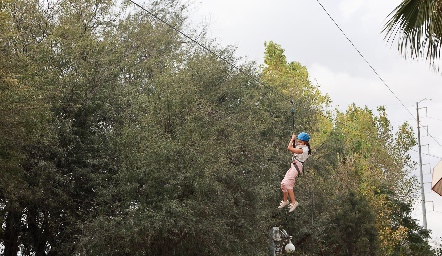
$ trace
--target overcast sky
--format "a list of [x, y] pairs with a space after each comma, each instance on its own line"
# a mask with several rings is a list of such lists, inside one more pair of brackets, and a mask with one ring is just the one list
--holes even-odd
[[[401, 0], [386, 1], [382, 0], [279, 0], [275, 1], [253, 0], [191, 0], [191, 18], [194, 25], [209, 24], [209, 37], [214, 38], [221, 46], [234, 45], [237, 49], [237, 55], [262, 65], [264, 53], [264, 42], [273, 41], [282, 46], [289, 62], [296, 61], [307, 67], [312, 82], [319, 85], [322, 92], [330, 95], [334, 105], [343, 111], [352, 103], [362, 107], [367, 106], [374, 111], [378, 105], [385, 105], [392, 125], [397, 126], [407, 121], [417, 130], [416, 109], [416, 102], [427, 99], [419, 103], [419, 107], [427, 107], [419, 111], [422, 125], [427, 126], [431, 136], [427, 136], [426, 130], [421, 129], [422, 153], [428, 228], [432, 230], [434, 238], [442, 236], [442, 197], [431, 190], [431, 171], [442, 158], [442, 76], [432, 71], [424, 61], [406, 60], [397, 52], [397, 45], [386, 42], [381, 32], [388, 16]], [[422, 214], [421, 201], [416, 201], [413, 216], [422, 226]], [[325, 12], [320, 2], [363, 56], [359, 54]], [[419, 161], [416, 146], [413, 156], [414, 160]], [[419, 178], [419, 167], [413, 174]]]
[[[307, 67], [312, 83], [317, 84], [322, 92], [330, 96], [333, 102], [333, 106], [344, 112], [351, 103], [374, 110], [379, 106], [385, 106], [392, 125], [396, 127], [405, 122], [409, 122], [414, 127], [417, 137], [417, 101], [420, 108], [422, 158], [428, 229], [432, 230], [432, 239], [442, 238], [442, 197], [431, 190], [432, 170], [442, 159], [442, 75], [434, 72], [425, 61], [405, 59], [398, 53], [396, 42], [388, 43], [381, 32], [387, 20], [388, 16], [402, 0], [369, 0], [279, 0], [275, 1], [253, 0], [182, 0], [190, 3], [189, 13], [191, 24], [197, 28], [208, 24], [208, 36], [222, 46], [234, 46], [238, 57], [243, 57], [247, 60], [262, 64], [264, 53], [264, 42], [273, 41], [283, 47], [288, 61], [296, 61]], [[420, 196], [413, 204], [415, 208], [412, 215], [422, 225], [423, 216]], [[412, 152], [413, 159], [419, 163], [418, 146]], [[419, 178], [419, 165], [411, 174]], [[139, 0], [138, 3], [150, 2], [146, 0]]]

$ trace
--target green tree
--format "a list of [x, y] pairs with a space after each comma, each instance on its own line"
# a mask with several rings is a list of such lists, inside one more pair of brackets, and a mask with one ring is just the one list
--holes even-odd
[[333, 225], [326, 231], [331, 246], [326, 247], [325, 254], [330, 255], [379, 255], [378, 232], [376, 225], [376, 219], [375, 214], [371, 209], [369, 202], [362, 196], [350, 190], [348, 194], [342, 197], [341, 204], [339, 205], [332, 221]]
[[[118, 155], [122, 157], [119, 174], [115, 178], [115, 185], [102, 192], [111, 200], [104, 205], [106, 213], [88, 223], [80, 243], [81, 251], [90, 254], [106, 254], [205, 255], [223, 254], [240, 255], [262, 255], [267, 245], [266, 231], [273, 220], [274, 204], [280, 196], [279, 185], [281, 170], [287, 168], [287, 154], [281, 154], [279, 150], [291, 133], [290, 104], [286, 92], [277, 86], [257, 84], [256, 70], [247, 65], [241, 66], [241, 72], [212, 55], [197, 49], [185, 51], [160, 56], [167, 56], [160, 72], [152, 74], [142, 81], [133, 79], [134, 86], [142, 88], [141, 93], [132, 98], [132, 107], [128, 109], [134, 118], [123, 124], [123, 136], [119, 142], [120, 146]], [[124, 40], [120, 42], [139, 46], [138, 52], [150, 46], [138, 34], [133, 32], [129, 40], [141, 40], [136, 42]], [[221, 50], [217, 53], [224, 59], [235, 61], [232, 51]], [[149, 20], [137, 19], [131, 26], [149, 28]], [[300, 109], [299, 115], [308, 116], [303, 111], [314, 113], [315, 107], [304, 103], [306, 110]], [[135, 70], [142, 73], [153, 68], [136, 65]], [[307, 120], [303, 127], [308, 130]]]
[[[136, 255], [171, 255], [258, 254], [263, 249], [261, 228], [266, 208], [259, 205], [269, 188], [262, 185], [268, 181], [264, 167], [267, 151], [260, 150], [260, 144], [271, 138], [261, 135], [267, 128], [266, 121], [272, 119], [255, 104], [265, 89], [261, 88], [254, 82], [252, 72], [246, 75], [233, 70], [231, 66], [203, 52], [199, 55], [186, 57], [186, 65], [176, 71], [166, 69], [151, 80], [155, 87], [145, 91], [133, 103], [138, 105], [133, 120], [125, 125], [120, 154], [124, 158], [114, 191], [107, 191], [106, 194], [121, 197], [115, 212], [93, 221], [86, 227], [87, 232], [81, 244], [84, 251], [94, 254], [120, 254], [124, 252]], [[125, 237], [117, 241], [111, 237]], [[233, 58], [227, 54], [224, 58]]]
[[[7, 162], [16, 159], [15, 169], [10, 166], [5, 167], [5, 173], [14, 173], [9, 184], [18, 184], [7, 191], [8, 186], [2, 186], [2, 198], [7, 206], [2, 209], [6, 219], [3, 240], [6, 255], [17, 255], [18, 245], [24, 255], [71, 254], [80, 230], [79, 225], [94, 214], [96, 207], [95, 192], [104, 180], [112, 173], [116, 158], [110, 145], [112, 135], [109, 130], [118, 109], [118, 91], [113, 88], [117, 83], [118, 78], [112, 65], [114, 55], [110, 55], [105, 41], [100, 40], [104, 31], [101, 25], [109, 17], [107, 12], [109, 5], [103, 2], [96, 4], [89, 1], [51, 2], [45, 7], [37, 1], [14, 1], [4, 7], [9, 15], [8, 24], [9, 32], [2, 35], [4, 53], [9, 56], [11, 61], [5, 65], [15, 76], [15, 88], [11, 85], [3, 91], [7, 106], [2, 106], [2, 110], [10, 110], [14, 119], [4, 118], [6, 128], [12, 129], [13, 133], [6, 133], [4, 148], [8, 148]], [[12, 148], [17, 148], [20, 158], [14, 155]]]
[[[420, 237], [418, 245], [428, 249], [428, 238], [424, 233], [414, 232], [415, 228], [405, 222], [399, 221], [398, 216], [410, 216], [406, 209], [399, 207], [401, 204], [409, 206], [414, 194], [413, 180], [407, 175], [413, 165], [408, 152], [416, 142], [411, 127], [407, 124], [400, 126], [397, 132], [393, 133], [384, 108], [380, 106], [377, 117], [371, 110], [353, 105], [344, 113], [338, 112], [334, 121], [334, 125], [330, 131], [329, 139], [320, 147], [320, 159], [315, 158], [314, 165], [319, 164], [317, 178], [320, 190], [327, 193], [317, 200], [325, 203], [317, 203], [318, 213], [318, 220], [325, 228], [325, 236], [320, 234], [312, 237], [324, 246], [318, 250], [339, 255], [360, 255], [395, 255], [395, 249], [401, 245], [414, 243], [410, 232]], [[347, 244], [348, 237], [335, 235], [349, 228], [355, 232], [351, 237], [355, 236], [358, 240], [351, 244]], [[374, 216], [374, 218], [367, 217], [358, 220], [357, 216]], [[370, 253], [362, 251], [364, 247], [370, 249]], [[413, 252], [419, 253], [418, 247], [414, 247]], [[410, 219], [410, 223], [416, 226], [416, 221]], [[361, 243], [361, 247], [353, 245]], [[327, 210], [334, 209], [331, 213]]]
[[[45, 169], [51, 165], [41, 160], [47, 155], [46, 147], [50, 146], [52, 135], [51, 127], [47, 123], [51, 116], [49, 106], [44, 98], [45, 92], [31, 82], [23, 82], [23, 77], [28, 77], [37, 70], [28, 56], [39, 55], [32, 46], [32, 40], [41, 36], [39, 29], [29, 27], [30, 20], [21, 20], [20, 25], [15, 22], [22, 17], [18, 10], [28, 13], [34, 11], [34, 5], [27, 6], [15, 1], [2, 1], [0, 13], [2, 57], [0, 61], [0, 112], [2, 117], [0, 121], [0, 132], [3, 136], [0, 140], [1, 177], [0, 190], [2, 230], [2, 243], [5, 255], [17, 255], [22, 237], [21, 231], [25, 228], [22, 223], [23, 213], [26, 209], [24, 201], [30, 201], [42, 194], [42, 189], [33, 190], [28, 182], [36, 183], [34, 173], [29, 170], [33, 168]], [[42, 17], [37, 15], [32, 17], [38, 20]], [[25, 31], [25, 26], [31, 30]]]
[[[328, 95], [322, 95], [318, 88], [310, 82], [307, 69], [298, 62], [287, 62], [284, 53], [284, 49], [279, 45], [271, 41], [265, 44], [265, 48], [264, 63], [266, 64], [262, 69], [261, 77], [263, 82], [273, 87], [284, 95], [286, 101], [293, 100], [293, 106], [295, 114], [295, 125], [297, 132], [308, 129], [318, 129], [314, 122], [323, 117], [325, 108], [330, 102]], [[286, 114], [289, 120], [292, 118], [290, 114]], [[290, 110], [290, 107], [286, 105], [286, 109]], [[315, 131], [309, 130], [310, 134]]]
[[[5, 135], [0, 139], [2, 245], [8, 255], [50, 255], [265, 255], [270, 227], [281, 224], [293, 235], [300, 255], [335, 253], [342, 255], [365, 255], [369, 248], [374, 255], [393, 255], [404, 243], [413, 251], [427, 252], [426, 235], [419, 230], [401, 203], [408, 202], [412, 181], [405, 178], [411, 163], [407, 152], [414, 142], [409, 126], [405, 124], [393, 135], [385, 110], [380, 108], [376, 117], [369, 109], [352, 106], [345, 113], [326, 111], [330, 99], [308, 80], [308, 70], [298, 62], [288, 62], [282, 47], [272, 42], [266, 43], [264, 66], [259, 69], [248, 63], [239, 65], [239, 70], [228, 64], [238, 62], [232, 50], [211, 46], [216, 55], [206, 52], [197, 45], [188, 44], [181, 34], [142, 10], [127, 9], [113, 1], [70, 0], [50, 2], [44, 5], [37, 1], [1, 1], [0, 42], [5, 58], [0, 59], [0, 132]], [[306, 174], [297, 181], [297, 193], [302, 203], [299, 211], [289, 215], [274, 208], [280, 199], [279, 183], [289, 164], [290, 156], [286, 150], [286, 142], [294, 130], [312, 133], [313, 155], [306, 164]], [[185, 14], [186, 6], [177, 1], [159, 1], [145, 7], [180, 30], [188, 31]], [[210, 45], [210, 39], [202, 37], [201, 41]]]
[[391, 254], [392, 255], [437, 255], [436, 251], [433, 250], [428, 242], [430, 238], [430, 231], [423, 229], [423, 227], [419, 226], [416, 220], [411, 217], [411, 213], [412, 209], [409, 203], [399, 201], [395, 199], [391, 199], [389, 202], [389, 206], [392, 210], [391, 219], [392, 219], [392, 223], [395, 228], [403, 228], [406, 232], [405, 236], [401, 242], [401, 243], [396, 245]]

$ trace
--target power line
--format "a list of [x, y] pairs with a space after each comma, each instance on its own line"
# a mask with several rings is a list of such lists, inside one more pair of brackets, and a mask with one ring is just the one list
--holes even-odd
[[436, 139], [435, 137], [430, 134], [427, 127], [423, 126], [423, 127], [427, 132], [428, 136], [429, 136], [440, 146], [442, 146]]
[[[335, 25], [358, 53], [366, 63], [372, 70], [387, 88], [393, 95], [401, 104], [413, 118], [415, 121], [416, 119], [414, 116], [401, 100], [392, 90], [384, 80], [369, 62], [345, 33], [337, 23], [326, 9], [319, 0], [317, 0], [318, 3], [322, 8]], [[437, 144], [441, 145], [442, 146], [431, 134], [430, 135], [427, 128], [426, 130], [429, 136], [433, 138]]]
[[362, 58], [377, 76], [383, 83], [387, 88], [401, 104], [408, 112], [410, 115], [414, 117], [413, 115], [399, 98], [392, 90], [378, 73], [374, 68], [363, 55], [345, 33], [321, 3], [319, 0], [317, 0], [318, 3], [340, 31]]
[[434, 119], [432, 120], [442, 121], [442, 119], [432, 117], [428, 116], [429, 117], [424, 117], [422, 118]]
[[[426, 153], [422, 153], [422, 155], [424, 155], [435, 158], [442, 160], [442, 156], [438, 156], [433, 154]], [[416, 150], [411, 150], [413, 151], [417, 153], [419, 152]]]
[[437, 158], [441, 160], [442, 160], [442, 157], [440, 156], [435, 155], [427, 153], [422, 153], [425, 155], [432, 157]]
[[[179, 34], [183, 36], [202, 48], [208, 52], [214, 55], [218, 58], [224, 61], [229, 65], [238, 70], [242, 70], [234, 64], [229, 61], [218, 54], [214, 51], [209, 48], [178, 29], [163, 19], [159, 17], [145, 8], [141, 5], [133, 1], [134, 0], [129, 0], [130, 2], [138, 7], [159, 21], [163, 23]], [[374, 68], [363, 55], [340, 27], [321, 3], [319, 0], [317, 0], [318, 3], [323, 9], [328, 16], [342, 33], [349, 42], [358, 53], [377, 76], [394, 96], [407, 111], [413, 118], [415, 120], [414, 116], [395, 93], [392, 90], [382, 78]], [[439, 145], [441, 145], [428, 131], [428, 129], [426, 129], [428, 135], [434, 139]]]

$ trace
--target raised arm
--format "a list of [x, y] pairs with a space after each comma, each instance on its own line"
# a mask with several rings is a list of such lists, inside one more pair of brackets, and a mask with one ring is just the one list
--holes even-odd
[[303, 152], [303, 150], [299, 148], [297, 148], [293, 146], [296, 139], [296, 135], [292, 135], [292, 137], [287, 148], [291, 153], [302, 154]]

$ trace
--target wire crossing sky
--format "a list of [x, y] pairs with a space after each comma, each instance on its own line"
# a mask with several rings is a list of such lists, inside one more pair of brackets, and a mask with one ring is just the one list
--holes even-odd
[[[390, 87], [380, 75], [373, 66], [369, 63], [367, 59], [361, 52], [338, 24], [333, 18], [321, 2], [317, 0], [317, 2], [321, 7], [329, 18], [339, 30], [356, 51], [359, 55], [381, 81], [384, 85], [399, 102], [404, 108], [412, 117], [417, 122], [415, 115], [411, 113], [411, 111], [407, 108], [403, 102]], [[166, 25], [192, 42], [218, 58], [226, 62], [227, 64], [240, 71], [240, 68], [235, 65], [235, 64], [230, 62], [203, 44], [198, 41], [175, 27], [148, 10], [139, 4], [132, 0], [128, 0], [132, 3], [153, 17]], [[430, 134], [427, 128], [423, 127], [427, 132], [427, 133], [438, 145], [442, 146], [434, 136]]]
[[[405, 105], [402, 101], [393, 91], [379, 74], [358, 49], [355, 45], [345, 33], [322, 4], [319, 0], [317, 0], [318, 4], [320, 5], [327, 15], [350, 43], [353, 47], [367, 64], [373, 71], [382, 82], [393, 95], [400, 103], [413, 118], [416, 122], [418, 120], [417, 119]], [[429, 136], [432, 137], [435, 142], [441, 146], [442, 146], [428, 131], [427, 128], [423, 128], [426, 129]]]
[[[425, 98], [432, 98], [432, 101], [426, 101], [418, 106], [428, 107], [428, 116], [439, 117], [442, 113], [442, 76], [432, 71], [426, 62], [410, 59], [404, 59], [391, 42], [386, 42], [381, 32], [390, 13], [400, 4], [401, 0], [386, 1], [382, 0], [322, 0], [318, 1], [306, 0], [281, 0], [274, 2], [262, 0], [227, 0], [223, 1], [199, 0], [192, 3], [188, 17], [192, 24], [201, 25], [208, 29], [207, 34], [221, 45], [236, 47], [235, 54], [241, 58], [245, 57], [260, 64], [264, 61], [264, 43], [271, 41], [281, 45], [288, 60], [294, 60], [307, 68], [310, 81], [316, 83], [321, 92], [329, 96], [335, 109], [345, 112], [347, 107], [353, 104], [376, 111], [378, 106], [386, 107], [388, 116], [394, 130], [401, 124], [408, 123], [415, 128], [416, 124], [416, 102]], [[442, 136], [442, 121], [426, 118], [422, 114], [421, 125], [426, 131], [421, 138], [423, 145], [430, 144], [429, 148], [425, 147], [422, 153], [426, 169], [436, 165], [442, 154], [442, 147], [438, 141]], [[438, 212], [442, 211], [442, 197], [431, 191], [430, 183], [431, 175], [425, 174], [424, 181], [428, 195], [427, 200], [434, 202], [435, 210], [427, 212], [428, 224], [433, 233], [433, 237], [442, 237], [442, 223]], [[415, 207], [416, 213], [413, 217], [420, 219], [420, 201]], [[344, 34], [349, 36], [341, 37], [336, 32], [337, 23]], [[353, 48], [350, 52], [348, 42], [350, 37]], [[383, 82], [385, 86], [379, 86], [379, 78]], [[412, 151], [412, 158], [417, 154]], [[329, 22], [333, 15], [333, 22]], [[367, 64], [372, 67], [366, 69]]]

